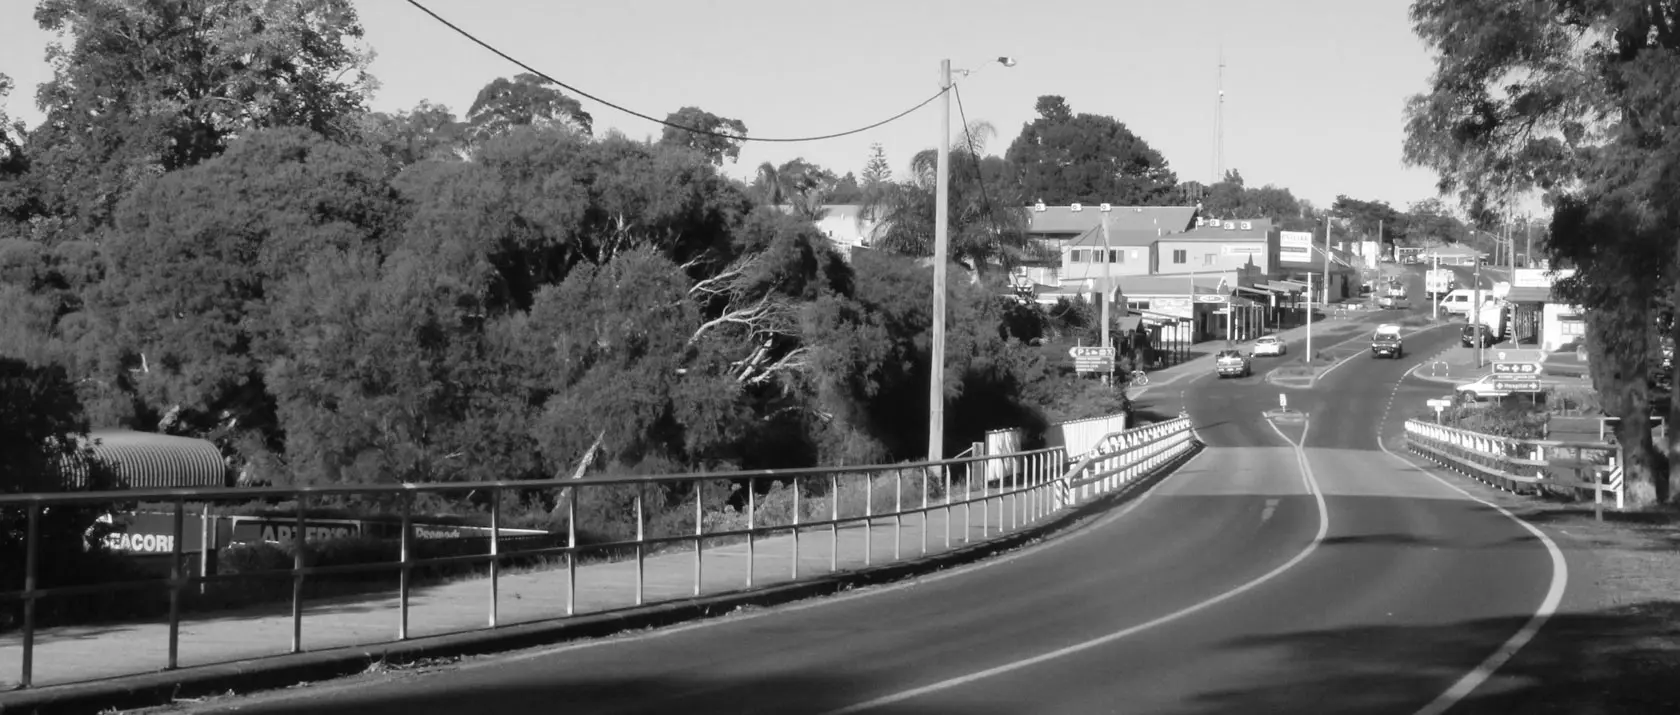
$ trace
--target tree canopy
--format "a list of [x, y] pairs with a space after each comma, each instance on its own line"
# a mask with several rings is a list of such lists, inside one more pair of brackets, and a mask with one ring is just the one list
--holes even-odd
[[1075, 114], [1063, 97], [1048, 94], [1037, 99], [1037, 117], [1024, 125], [1003, 156], [1015, 168], [1022, 193], [1031, 201], [1041, 200], [1050, 204], [1086, 203], [1090, 204], [1155, 205], [1172, 199], [1178, 182], [1164, 157], [1115, 118], [1085, 113]]

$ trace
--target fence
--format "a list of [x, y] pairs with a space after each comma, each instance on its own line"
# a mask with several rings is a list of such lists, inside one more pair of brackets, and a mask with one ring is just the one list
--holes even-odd
[[1483, 434], [1413, 419], [1405, 424], [1408, 449], [1438, 464], [1501, 489], [1518, 493], [1527, 493], [1549, 488], [1593, 492], [1595, 501], [1601, 508], [1605, 492], [1614, 495], [1617, 509], [1624, 508], [1625, 497], [1617, 445], [1598, 442], [1572, 442], [1507, 438]]
[[1054, 424], [1045, 432], [1046, 443], [1051, 446], [1064, 448], [1070, 460], [1078, 460], [1090, 453], [1102, 439], [1111, 434], [1124, 431], [1127, 427], [1125, 414], [1108, 415]]
[[[131, 639], [124, 640], [121, 672], [100, 674], [109, 677], [180, 668], [181, 627], [189, 600], [207, 586], [256, 579], [290, 581], [289, 654], [305, 651], [305, 584], [340, 575], [386, 573], [396, 581], [397, 597], [386, 617], [396, 642], [410, 639], [412, 573], [426, 567], [466, 563], [487, 568], [480, 620], [463, 630], [500, 627], [502, 564], [511, 559], [546, 555], [561, 559], [553, 586], [563, 594], [563, 604], [532, 618], [546, 620], [579, 615], [579, 577], [594, 567], [584, 561], [590, 554], [620, 557], [612, 566], [633, 562], [634, 579], [617, 608], [700, 597], [712, 562], [730, 562], [744, 546], [746, 569], [726, 591], [752, 588], [765, 582], [756, 549], [778, 536], [766, 557], [787, 559], [772, 580], [796, 580], [930, 553], [930, 540], [935, 548], [994, 540], [1170, 466], [1193, 446], [1188, 418], [1182, 418], [1100, 437], [1087, 457], [1068, 470], [1068, 453], [1062, 447], [902, 465], [570, 480], [286, 488], [134, 490], [115, 492], [0, 495], [0, 510], [24, 511], [23, 589], [0, 593], [0, 602], [22, 600], [21, 641], [16, 650], [20, 688], [36, 685], [37, 605], [42, 599], [160, 591], [167, 597], [167, 631], [156, 625], [157, 636], [167, 640], [167, 655], [157, 664], [129, 655], [143, 648]], [[53, 510], [134, 502], [172, 504], [171, 566], [168, 577], [73, 585], [42, 579], [41, 553], [62, 552], [61, 545], [43, 544], [42, 521]], [[282, 498], [298, 503], [291, 567], [240, 573], [192, 573], [186, 569], [182, 534], [190, 504]], [[399, 545], [395, 559], [366, 563], [315, 566], [307, 556], [315, 547], [303, 513], [310, 503], [346, 497], [393, 503], [401, 510]], [[411, 507], [418, 496], [476, 492], [489, 495], [489, 534], [479, 552], [419, 559]], [[544, 541], [502, 534], [502, 495], [536, 490], [564, 493], [566, 532]], [[587, 544], [579, 541], [580, 530], [592, 527], [580, 506], [627, 495], [634, 514], [634, 536]], [[692, 500], [688, 533], [649, 534], [648, 501], [683, 492], [682, 509]], [[702, 492], [722, 481], [740, 486], [741, 508], [725, 519], [707, 512]], [[646, 560], [656, 552], [663, 563], [650, 597]], [[985, 477], [995, 464], [1009, 477], [994, 486]], [[318, 647], [393, 642], [387, 637]], [[363, 626], [383, 612], [375, 609], [356, 617]], [[906, 553], [907, 535], [920, 541], [915, 555]], [[759, 490], [765, 482], [789, 485], [786, 489]], [[320, 640], [344, 637], [324, 628]], [[816, 552], [817, 567], [800, 549]], [[690, 553], [689, 565], [672, 567]]]

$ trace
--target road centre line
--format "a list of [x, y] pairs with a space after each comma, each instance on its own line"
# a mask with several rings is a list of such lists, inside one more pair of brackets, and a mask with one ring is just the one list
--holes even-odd
[[1311, 542], [1289, 561], [1258, 577], [1232, 589], [1195, 604], [1144, 623], [1035, 656], [866, 701], [826, 712], [822, 715], [848, 715], [898, 703], [932, 693], [950, 689], [1099, 647], [1183, 618], [1234, 598], [1276, 578], [1301, 563], [1320, 546], [1328, 533], [1329, 517], [1325, 499], [1312, 472], [1303, 448], [1310, 421], [1303, 429], [1301, 442], [1292, 441], [1269, 419], [1268, 424], [1293, 447], [1305, 486], [1315, 498], [1319, 515], [1319, 527]]
[[1536, 611], [1522, 627], [1485, 659], [1424, 707], [1414, 715], [1440, 715], [1459, 703], [1485, 682], [1535, 636], [1543, 625], [1554, 615], [1564, 595], [1568, 580], [1568, 566], [1562, 551], [1543, 531], [1498, 505], [1478, 497], [1438, 475], [1430, 468], [1403, 457], [1388, 448], [1382, 438], [1382, 427], [1386, 422], [1403, 381], [1396, 384], [1378, 427], [1377, 441], [1383, 452], [1404, 464], [1418, 470], [1469, 499], [1492, 509], [1515, 522], [1539, 539], [1549, 554], [1553, 571], [1546, 594]]

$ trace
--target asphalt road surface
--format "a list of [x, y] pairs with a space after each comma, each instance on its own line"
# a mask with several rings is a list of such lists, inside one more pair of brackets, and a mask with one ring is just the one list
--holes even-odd
[[[688, 713], [1197, 713], [1418, 712], [1473, 672], [1526, 626], [1556, 583], [1551, 552], [1522, 526], [1381, 450], [1378, 436], [1404, 416], [1389, 408], [1404, 370], [1456, 337], [1448, 328], [1408, 338], [1406, 360], [1378, 360], [1358, 354], [1310, 391], [1292, 391], [1290, 405], [1309, 413], [1307, 426], [1276, 429], [1262, 417], [1280, 392], [1259, 379], [1195, 379], [1187, 389], [1150, 393], [1143, 401], [1183, 402], [1209, 449], [1140, 498], [1083, 530], [997, 560], [904, 585], [631, 637], [479, 660], [430, 672], [382, 675], [226, 701], [198, 711], [425, 714], [469, 712]], [[1507, 687], [1496, 675], [1469, 696]], [[1257, 373], [1277, 363], [1256, 360]]]

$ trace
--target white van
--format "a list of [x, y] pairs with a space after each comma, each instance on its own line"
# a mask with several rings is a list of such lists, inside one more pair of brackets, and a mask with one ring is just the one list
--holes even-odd
[[1464, 289], [1456, 289], [1439, 298], [1439, 308], [1441, 312], [1456, 315], [1464, 316], [1470, 312], [1475, 291]]

